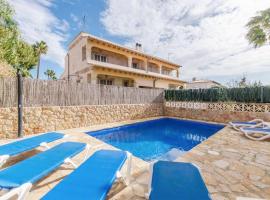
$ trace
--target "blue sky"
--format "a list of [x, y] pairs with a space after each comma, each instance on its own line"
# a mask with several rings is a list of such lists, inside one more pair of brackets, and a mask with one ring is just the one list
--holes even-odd
[[[100, 17], [106, 6], [106, 2], [102, 0], [93, 0], [89, 1], [85, 0], [68, 0], [46, 1], [33, 0], [28, 1], [12, 0], [11, 3], [15, 8], [17, 15], [17, 19], [23, 30], [24, 35], [29, 42], [33, 43], [34, 39], [30, 38], [30, 40], [25, 32], [29, 32], [24, 29], [23, 24], [28, 22], [22, 16], [21, 12], [24, 11], [27, 6], [30, 6], [25, 10], [31, 12], [31, 8], [33, 4], [39, 5], [37, 9], [41, 12], [46, 12], [41, 8], [46, 8], [48, 13], [44, 14], [47, 16], [53, 15], [60, 20], [60, 24], [64, 27], [62, 32], [64, 39], [61, 43], [62, 47], [66, 50], [68, 45], [73, 38], [81, 31], [89, 32], [94, 35], [112, 40], [119, 43], [124, 43], [123, 38], [115, 36], [110, 35], [106, 30], [100, 21]], [[41, 59], [41, 67], [40, 74], [42, 79], [47, 77], [43, 74], [48, 68], [56, 71], [58, 77], [62, 74], [63, 70], [63, 64], [60, 64], [60, 62], [56, 62], [52, 59], [46, 57]], [[34, 29], [38, 27], [38, 23], [32, 24]], [[60, 30], [58, 30], [52, 26], [52, 32], [56, 32]], [[36, 74], [36, 70], [32, 70], [32, 74], [35, 78]], [[85, 15], [85, 25], [83, 25], [83, 19]], [[51, 51], [52, 46], [49, 45], [49, 51]], [[35, 21], [39, 23], [39, 20]], [[58, 55], [63, 57], [63, 55]]]
[[[270, 49], [269, 44], [257, 50], [250, 46], [245, 38], [247, 30], [245, 26], [249, 19], [259, 11], [270, 7], [269, 0], [203, 0], [199, 1], [193, 0], [119, 0], [9, 0], [16, 12], [16, 18], [25, 39], [30, 43], [40, 40], [46, 41], [49, 47], [48, 55], [42, 57], [41, 68], [41, 77], [46, 78], [43, 73], [47, 68], [54, 69], [59, 77], [63, 71], [65, 54], [68, 43], [82, 30], [117, 43], [132, 47], [137, 42], [142, 42], [144, 51], [165, 58], [170, 54], [170, 60], [178, 63], [184, 66], [181, 75], [181, 79], [189, 80], [193, 77], [205, 79], [212, 79], [219, 82], [226, 83], [233, 79], [238, 79], [244, 75], [251, 81], [260, 80], [266, 84], [270, 84]], [[85, 26], [82, 25], [83, 16], [87, 16]]]

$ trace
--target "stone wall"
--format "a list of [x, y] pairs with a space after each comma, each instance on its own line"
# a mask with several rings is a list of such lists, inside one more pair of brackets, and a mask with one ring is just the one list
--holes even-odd
[[[270, 121], [270, 104], [237, 104], [215, 103], [202, 103], [180, 102], [166, 102], [165, 105], [161, 103], [145, 104], [126, 104], [104, 105], [69, 106], [28, 107], [23, 107], [23, 126], [25, 135], [57, 130], [83, 127], [101, 124], [153, 117], [162, 116], [167, 116], [216, 122], [225, 123], [232, 121], [248, 121], [257, 118], [262, 119], [266, 121]], [[0, 108], [0, 138], [15, 138], [17, 135], [17, 108], [11, 107], [7, 108]]]
[[[152, 117], [159, 116], [163, 116], [163, 104], [121, 104], [117, 105], [108, 105], [74, 106], [69, 106], [61, 107], [57, 106], [45, 107], [25, 107], [23, 110], [23, 121], [24, 133], [25, 135], [44, 132], [58, 130], [83, 127], [100, 124], [107, 123], [130, 120]], [[17, 135], [17, 108], [0, 108], [0, 138], [15, 138]]]
[[215, 122], [222, 123], [227, 123], [231, 121], [247, 121], [255, 119], [262, 119], [265, 121], [270, 121], [270, 104], [254, 104], [232, 103], [211, 103], [189, 102], [166, 102], [164, 108], [164, 115], [168, 116], [198, 120]]

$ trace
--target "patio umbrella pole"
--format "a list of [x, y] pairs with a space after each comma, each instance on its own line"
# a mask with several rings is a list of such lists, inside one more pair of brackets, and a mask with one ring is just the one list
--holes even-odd
[[17, 69], [17, 81], [18, 97], [18, 137], [22, 137], [22, 114], [23, 116], [22, 109], [23, 109], [22, 102], [22, 78], [21, 73], [19, 69]]

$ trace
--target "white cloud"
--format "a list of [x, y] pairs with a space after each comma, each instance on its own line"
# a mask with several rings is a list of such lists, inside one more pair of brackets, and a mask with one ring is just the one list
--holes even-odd
[[[251, 17], [255, 15], [257, 11], [270, 7], [269, 0], [262, 0], [258, 1], [250, 0], [148, 0], [128, 0], [128, 4], [126, 0], [107, 0], [107, 9], [103, 12], [101, 21], [110, 34], [126, 37], [130, 39], [127, 45], [132, 45], [137, 41], [142, 43], [145, 51], [166, 58], [170, 52], [170, 59], [184, 66], [182, 73], [182, 78], [187, 79], [194, 77], [208, 77], [227, 76], [247, 74], [253, 74], [259, 72], [263, 73], [270, 72], [270, 49], [269, 45], [259, 49], [254, 49], [248, 43], [245, 37], [247, 31], [245, 25]], [[258, 76], [257, 80], [261, 78]]]
[[18, 21], [20, 29], [22, 33], [23, 38], [30, 43], [34, 43], [42, 40], [46, 42], [48, 46], [48, 53], [43, 58], [50, 61], [58, 64], [63, 67], [64, 63], [65, 49], [63, 44], [67, 39], [68, 35], [66, 33], [69, 28], [68, 22], [64, 20], [60, 20], [54, 15], [50, 9], [53, 5], [53, 0], [9, 0], [10, 3], [14, 8], [16, 12], [16, 20]]
[[75, 14], [71, 13], [70, 16], [73, 21], [74, 22], [76, 23], [80, 20], [79, 19]]

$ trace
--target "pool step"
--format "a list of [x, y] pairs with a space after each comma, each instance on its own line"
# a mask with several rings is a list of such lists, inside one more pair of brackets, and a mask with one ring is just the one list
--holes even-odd
[[186, 153], [187, 152], [176, 148], [171, 149], [169, 152], [168, 152], [157, 159], [157, 160], [170, 161], [174, 161], [178, 158], [182, 156], [182, 155]]

